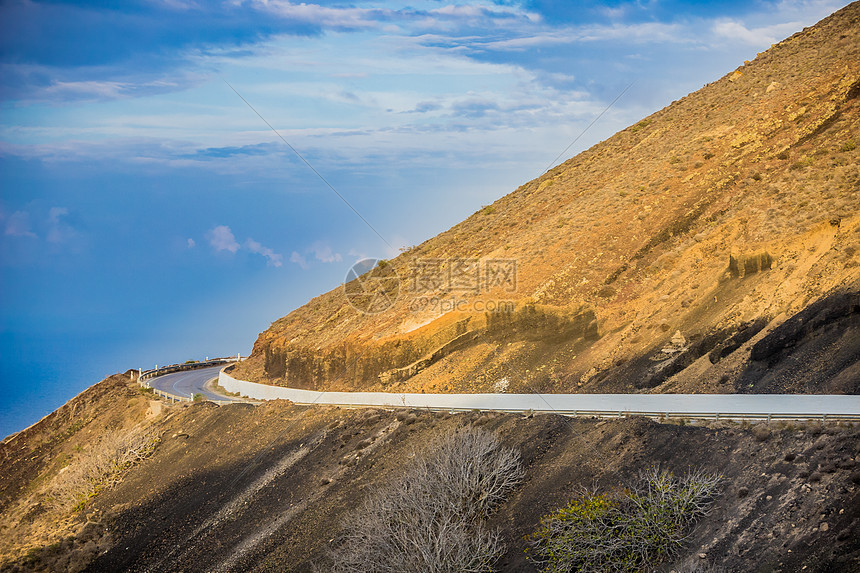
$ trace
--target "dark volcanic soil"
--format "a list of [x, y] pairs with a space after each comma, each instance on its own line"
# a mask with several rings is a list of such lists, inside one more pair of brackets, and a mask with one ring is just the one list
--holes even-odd
[[[47, 549], [39, 550], [3, 570], [68, 570], [88, 564], [87, 571], [311, 571], [312, 563], [325, 563], [326, 547], [338, 541], [342, 520], [374, 489], [397, 477], [411, 458], [436, 436], [472, 424], [498, 433], [506, 444], [520, 449], [527, 471], [523, 484], [489, 520], [502, 531], [510, 550], [498, 566], [501, 571], [535, 571], [524, 557], [524, 536], [533, 531], [541, 515], [565, 503], [583, 487], [622, 488], [634, 479], [638, 471], [657, 464], [678, 473], [696, 467], [725, 475], [723, 490], [711, 514], [692, 530], [684, 559], [721, 566], [730, 571], [860, 571], [860, 501], [858, 497], [860, 433], [856, 428], [810, 424], [797, 427], [743, 428], [732, 424], [715, 428], [662, 424], [642, 419], [604, 420], [474, 413], [454, 415], [417, 412], [299, 407], [284, 403], [218, 406], [205, 403], [175, 408], [161, 424], [164, 439], [152, 457], [130, 471], [119, 485], [100, 494], [81, 515], [92, 522], [81, 535]], [[653, 564], [666, 572], [679, 563]]]

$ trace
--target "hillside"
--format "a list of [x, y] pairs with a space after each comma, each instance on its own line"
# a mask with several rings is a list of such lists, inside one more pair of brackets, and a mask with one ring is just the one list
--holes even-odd
[[[371, 315], [355, 309], [357, 281], [318, 297], [275, 323], [256, 340], [251, 359], [236, 371], [239, 377], [299, 388], [442, 392], [490, 391], [531, 392], [859, 392], [860, 386], [860, 170], [858, 164], [860, 129], [860, 4], [855, 3], [767, 50], [734, 71], [582, 153], [486, 207], [454, 227], [386, 262], [384, 272], [399, 276], [399, 296], [392, 307]], [[497, 271], [516, 267], [516, 282], [501, 280]]]
[[[860, 2], [772, 47], [735, 71], [604, 141], [477, 212], [462, 223], [280, 319], [258, 337], [252, 357], [234, 369], [236, 377], [303, 388], [441, 392], [748, 392], [859, 393], [860, 377]], [[578, 518], [605, 517], [632, 496], [639, 475], [658, 468], [680, 477], [692, 471], [720, 478], [704, 512], [684, 530], [674, 553], [639, 562], [637, 568], [661, 573], [726, 572], [823, 573], [860, 571], [860, 426], [812, 421], [750, 425], [723, 420], [693, 424], [631, 417], [612, 419], [472, 411], [465, 413], [299, 406], [282, 400], [251, 404], [167, 403], [137, 385], [132, 370], [100, 381], [31, 427], [0, 441], [0, 572], [331, 571], [334, 552], [346, 548], [373, 497], [437, 499], [407, 481], [441, 438], [484, 431], [518, 456], [522, 475], [480, 524], [498, 535], [501, 549], [491, 571], [537, 573], [526, 552], [545, 515], [561, 511]], [[393, 307], [360, 312], [399, 288]], [[598, 505], [569, 504], [592, 492]], [[458, 465], [468, 469], [485, 460], [475, 456]], [[480, 504], [489, 494], [479, 488], [470, 503]], [[366, 278], [378, 278], [370, 292], [361, 291]]]
[[[540, 518], [589, 488], [622, 492], [640, 473], [656, 465], [680, 475], [692, 468], [724, 476], [710, 513], [694, 527], [675, 560], [649, 564], [659, 571], [701, 571], [716, 565], [722, 571], [829, 572], [856, 571], [860, 562], [860, 432], [856, 427], [810, 423], [747, 427], [723, 421], [706, 427], [658, 423], [636, 418], [613, 420], [475, 413], [459, 414], [301, 407], [277, 400], [260, 406], [201, 403], [173, 405], [153, 401], [123, 374], [99, 383], [51, 416], [2, 443], [0, 571], [311, 571], [313, 564], [325, 568], [330, 549], [342, 543], [347, 518], [359, 509], [364, 499], [399, 476], [437, 437], [472, 428], [492, 432], [521, 455], [525, 473], [522, 482], [490, 518], [486, 525], [499, 531], [507, 549], [496, 567], [501, 572], [536, 572], [526, 560], [524, 536], [536, 530]], [[59, 486], [69, 487], [64, 476], [90, 464], [101, 451], [100, 440], [109, 435], [121, 440], [141, 433], [157, 437], [152, 451], [75, 509], [50, 503]]]

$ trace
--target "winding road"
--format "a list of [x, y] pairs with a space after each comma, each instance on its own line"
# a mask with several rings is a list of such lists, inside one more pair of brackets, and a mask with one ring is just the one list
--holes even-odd
[[159, 376], [149, 379], [149, 387], [180, 397], [193, 399], [195, 394], [202, 394], [208, 400], [223, 402], [228, 401], [242, 402], [247, 400], [232, 397], [216, 393], [209, 387], [208, 382], [218, 378], [219, 371], [224, 365], [219, 365], [206, 368], [176, 372]]
[[[860, 421], [860, 396], [852, 395], [644, 394], [430, 394], [359, 392], [322, 392], [280, 387], [237, 380], [221, 371], [222, 365], [165, 374], [148, 379], [147, 384], [154, 389], [187, 400], [200, 393], [208, 400], [219, 402], [247, 402], [249, 397], [254, 400], [287, 399], [299, 404], [333, 405], [350, 407], [421, 408], [456, 411], [475, 410], [551, 412], [568, 415], [592, 415], [605, 416], [637, 414], [658, 418], [664, 417], [774, 419], [823, 419]], [[241, 393], [245, 398], [232, 397], [216, 393], [209, 383], [220, 376], [220, 386], [228, 391]]]

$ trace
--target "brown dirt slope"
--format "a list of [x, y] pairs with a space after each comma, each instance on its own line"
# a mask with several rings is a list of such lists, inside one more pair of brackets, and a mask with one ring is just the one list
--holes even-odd
[[103, 435], [127, 433], [136, 427], [149, 426], [161, 413], [164, 405], [150, 394], [141, 391], [127, 373], [113, 375], [89, 388], [32, 426], [5, 439], [0, 444], [0, 551], [0, 559], [56, 541], [79, 526], [76, 519], [69, 519], [68, 512], [54, 511], [51, 506], [52, 487], [58, 475], [88, 456], [93, 446]]
[[[580, 154], [444, 232], [388, 262], [401, 278], [400, 295], [392, 308], [374, 315], [362, 314], [350, 306], [341, 288], [324, 294], [276, 322], [257, 339], [251, 359], [237, 370], [240, 377], [295, 387], [439, 392], [490, 391], [501, 386], [519, 392], [683, 391], [858, 392], [860, 349], [856, 298], [860, 277], [860, 6], [856, 3], [779, 43], [736, 70]], [[458, 259], [475, 260], [483, 271], [499, 260], [517, 261], [517, 284], [479, 285], [481, 292], [463, 291], [446, 278], [431, 292], [415, 292], [415, 279], [428, 278], [421, 265], [436, 261], [442, 272], [455, 271]], [[839, 325], [838, 331], [819, 320], [817, 329], [800, 329], [779, 348], [771, 331], [818, 300]], [[516, 310], [503, 306], [487, 313], [480, 303], [512, 301]], [[810, 358], [817, 366], [798, 376], [796, 364], [810, 365]], [[448, 304], [423, 304], [422, 295]]]
[[[52, 544], [11, 547], [3, 571], [312, 571], [312, 564], [325, 565], [328, 547], [340, 542], [344, 520], [373, 491], [399, 476], [433, 438], [470, 426], [496, 432], [506, 444], [521, 451], [526, 472], [524, 481], [490, 519], [489, 526], [500, 529], [508, 548], [497, 570], [512, 572], [536, 571], [525, 559], [523, 537], [536, 529], [540, 516], [564, 504], [586, 486], [618, 491], [634, 480], [638, 472], [656, 464], [679, 474], [693, 467], [724, 475], [722, 490], [710, 515], [697, 524], [676, 563], [652, 563], [654, 570], [667, 572], [686, 561], [722, 567], [724, 571], [823, 572], [857, 571], [860, 566], [860, 433], [857, 428], [814, 424], [747, 428], [725, 423], [711, 428], [663, 424], [635, 418], [606, 421], [591, 419], [475, 413], [461, 414], [298, 407], [280, 401], [258, 406], [197, 404], [173, 407], [153, 422], [163, 434], [155, 453], [128, 472], [121, 483], [103, 491], [69, 519], [75, 523]], [[128, 413], [131, 406], [115, 405], [113, 413]], [[5, 486], [11, 475], [3, 471], [1, 479]]]

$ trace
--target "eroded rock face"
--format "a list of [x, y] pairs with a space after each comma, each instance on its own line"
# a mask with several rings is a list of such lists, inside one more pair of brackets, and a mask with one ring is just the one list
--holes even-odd
[[[398, 298], [387, 311], [367, 316], [350, 306], [341, 288], [325, 294], [278, 321], [258, 338], [251, 359], [236, 372], [242, 378], [301, 387], [406, 391], [491, 391], [497, 379], [508, 378], [510, 391], [609, 392], [653, 388], [657, 391], [735, 391], [741, 382], [747, 387], [769, 367], [756, 358], [749, 370], [752, 344], [817, 299], [848, 290], [860, 277], [860, 153], [856, 141], [860, 123], [860, 6], [854, 3], [824, 21], [781, 42], [732, 73], [626, 129], [519, 188], [449, 230], [387, 262], [401, 279]], [[466, 259], [481, 268], [502, 261], [515, 270], [508, 282], [484, 281], [465, 292], [452, 283], [415, 293], [413, 270], [430, 261], [447, 271]], [[667, 356], [661, 352], [677, 330], [687, 339], [687, 349]], [[515, 310], [488, 313], [487, 303], [513, 303]]]
[[594, 340], [599, 337], [595, 312], [583, 306], [558, 307], [521, 301], [515, 308], [481, 314], [462, 313], [459, 317], [448, 317], [435, 321], [407, 336], [367, 342], [360, 350], [347, 343], [322, 353], [288, 345], [283, 350], [272, 344], [265, 351], [265, 372], [270, 378], [281, 378], [286, 386], [312, 389], [325, 388], [343, 379], [366, 380], [368, 385], [377, 381], [387, 388], [394, 383], [407, 381], [433, 364], [455, 353], [479, 344], [499, 344], [503, 341], [526, 341], [539, 345], [546, 342], [565, 343]]
[[770, 253], [764, 251], [739, 255], [731, 255], [729, 263], [729, 272], [733, 278], [739, 278], [767, 270], [771, 269], [773, 262], [773, 258]]

